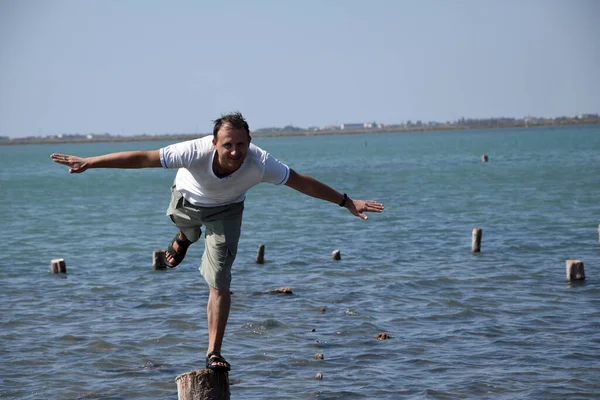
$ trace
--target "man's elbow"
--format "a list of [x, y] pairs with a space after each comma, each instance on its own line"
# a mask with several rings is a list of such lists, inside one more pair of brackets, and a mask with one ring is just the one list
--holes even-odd
[[157, 168], [162, 166], [161, 162], [160, 161], [160, 155], [159, 151], [148, 151], [143, 153], [141, 158], [142, 158], [141, 162], [142, 168]]
[[290, 167], [289, 176], [285, 184], [287, 186], [291, 188], [296, 190], [300, 190], [301, 184], [301, 176], [295, 171], [291, 168]]

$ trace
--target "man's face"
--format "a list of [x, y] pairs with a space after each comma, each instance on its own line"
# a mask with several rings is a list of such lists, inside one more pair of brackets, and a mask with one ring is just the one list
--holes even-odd
[[232, 128], [227, 123], [218, 130], [216, 141], [213, 137], [213, 144], [217, 153], [213, 167], [218, 174], [230, 174], [236, 171], [242, 164], [247, 154], [251, 139], [245, 130]]

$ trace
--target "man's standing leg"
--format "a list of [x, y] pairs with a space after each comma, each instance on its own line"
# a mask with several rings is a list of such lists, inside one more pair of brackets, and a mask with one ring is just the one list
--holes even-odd
[[220, 368], [229, 368], [228, 364], [220, 355], [231, 304], [230, 288], [231, 276], [231, 269], [237, 253], [238, 242], [240, 238], [243, 209], [243, 203], [238, 203], [216, 208], [212, 215], [208, 215], [204, 218], [205, 234], [205, 249], [200, 270], [205, 279], [209, 285], [209, 297], [207, 307], [207, 316], [209, 340], [207, 354], [208, 359], [207, 367]]
[[207, 307], [208, 333], [209, 337], [207, 354], [214, 352], [220, 353], [229, 314], [231, 303], [231, 296], [229, 290], [220, 290], [210, 286], [210, 290]]

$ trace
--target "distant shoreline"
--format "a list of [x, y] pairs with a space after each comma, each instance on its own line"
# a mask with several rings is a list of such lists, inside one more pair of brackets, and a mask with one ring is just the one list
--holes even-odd
[[[503, 129], [526, 128], [569, 126], [580, 125], [595, 125], [600, 124], [600, 120], [576, 122], [571, 120], [562, 122], [542, 123], [528, 124], [522, 123], [494, 126], [454, 126], [450, 125], [436, 126], [425, 126], [400, 128], [396, 127], [392, 128], [374, 128], [354, 130], [330, 130], [268, 133], [252, 133], [252, 136], [257, 138], [268, 137], [284, 137], [337, 135], [360, 134], [401, 133], [439, 131], [474, 130]], [[0, 146], [5, 145], [46, 144], [70, 144], [93, 143], [122, 142], [172, 141], [181, 141], [194, 139], [212, 134], [213, 133], [200, 133], [198, 134], [174, 134], [150, 136], [130, 136], [102, 137], [86, 139], [58, 138], [35, 138], [4, 140], [0, 140]]]

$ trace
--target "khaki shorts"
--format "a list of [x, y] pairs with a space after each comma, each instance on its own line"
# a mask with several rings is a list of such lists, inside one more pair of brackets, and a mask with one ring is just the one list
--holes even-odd
[[213, 207], [204, 207], [196, 206], [188, 202], [178, 190], [173, 185], [171, 201], [167, 211], [167, 214], [190, 241], [195, 242], [200, 238], [202, 225], [205, 229], [205, 247], [200, 268], [200, 272], [210, 286], [220, 290], [229, 290], [231, 281], [231, 268], [236, 256], [240, 236], [244, 203], [234, 203], [223, 206]]

